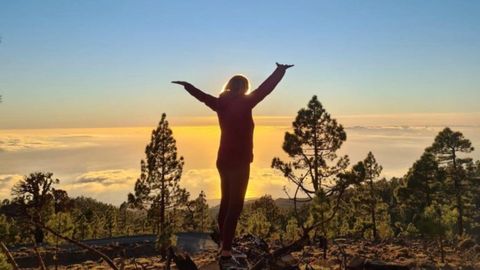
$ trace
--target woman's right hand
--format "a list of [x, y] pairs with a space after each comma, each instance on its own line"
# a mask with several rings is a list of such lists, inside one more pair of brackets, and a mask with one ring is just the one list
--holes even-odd
[[279, 64], [277, 61], [276, 66], [277, 64], [277, 68], [280, 68], [285, 70], [289, 68], [295, 66], [292, 64], [293, 65], [283, 64]]
[[184, 86], [185, 90], [186, 89], [190, 87], [193, 87], [193, 85], [187, 82], [183, 81], [173, 81], [170, 83], [178, 84]]

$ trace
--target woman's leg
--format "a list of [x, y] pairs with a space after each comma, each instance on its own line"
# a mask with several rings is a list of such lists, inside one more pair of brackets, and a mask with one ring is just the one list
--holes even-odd
[[232, 242], [235, 235], [236, 226], [242, 210], [244, 202], [246, 190], [247, 189], [250, 171], [250, 164], [244, 164], [246, 165], [239, 166], [229, 170], [228, 173], [228, 180], [230, 181], [228, 186], [229, 200], [228, 207], [223, 225], [222, 240], [222, 255], [230, 255], [228, 254], [231, 250]]
[[222, 243], [224, 226], [224, 222], [226, 215], [229, 202], [229, 180], [227, 176], [226, 170], [221, 167], [217, 166], [221, 180], [220, 182], [221, 184], [221, 200], [219, 212], [217, 221], [218, 223], [219, 232], [220, 238], [220, 244]]

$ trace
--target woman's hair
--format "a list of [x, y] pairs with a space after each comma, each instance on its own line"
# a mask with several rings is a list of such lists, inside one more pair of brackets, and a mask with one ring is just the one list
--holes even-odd
[[228, 92], [228, 91], [232, 92], [239, 93], [247, 94], [250, 88], [250, 84], [248, 79], [245, 76], [241, 75], [235, 75], [228, 81], [224, 87], [223, 92]]

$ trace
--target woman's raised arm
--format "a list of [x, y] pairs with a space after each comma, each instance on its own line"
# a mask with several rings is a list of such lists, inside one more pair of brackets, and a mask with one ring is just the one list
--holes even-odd
[[204, 103], [215, 112], [217, 110], [217, 106], [218, 98], [215, 97], [203, 92], [189, 83], [184, 81], [172, 81], [172, 83], [177, 84], [184, 86], [185, 90], [193, 96], [198, 100]]
[[273, 91], [277, 84], [280, 82], [284, 75], [287, 69], [294, 66], [295, 65], [287, 65], [276, 63], [277, 67], [273, 73], [255, 90], [249, 94], [252, 104], [252, 108], [256, 105], [261, 101], [269, 94]]

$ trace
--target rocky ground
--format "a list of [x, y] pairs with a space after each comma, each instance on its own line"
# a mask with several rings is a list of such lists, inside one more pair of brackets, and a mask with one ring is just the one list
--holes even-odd
[[[354, 241], [345, 239], [337, 239], [330, 243], [327, 255], [327, 259], [323, 259], [323, 252], [321, 248], [314, 246], [305, 246], [303, 250], [283, 257], [280, 263], [286, 266], [298, 264], [301, 269], [346, 269], [375, 269], [384, 269], [388, 266], [393, 267], [405, 267], [392, 269], [480, 269], [480, 245], [471, 240], [465, 240], [459, 243], [446, 243], [444, 249], [445, 255], [444, 262], [441, 262], [441, 255], [440, 250], [436, 242], [428, 242], [416, 240], [396, 240], [374, 243], [363, 240]], [[115, 258], [114, 261], [125, 269], [163, 269], [165, 265], [157, 256], [139, 256], [128, 259]], [[211, 250], [194, 255], [192, 259], [200, 269], [209, 270], [215, 270], [215, 251]], [[109, 269], [105, 262], [89, 260], [82, 263], [59, 267], [58, 269]], [[172, 269], [176, 269], [173, 263]]]
[[341, 269], [340, 266], [349, 266], [353, 268], [361, 262], [365, 264], [376, 265], [404, 266], [409, 269], [480, 269], [480, 245], [470, 245], [469, 247], [460, 245], [447, 245], [444, 248], [445, 255], [444, 262], [441, 261], [441, 254], [437, 243], [427, 243], [423, 241], [410, 241], [400, 240], [376, 243], [368, 241], [357, 241], [337, 240], [335, 244], [331, 245], [328, 252], [327, 260], [322, 260], [323, 252], [314, 247], [307, 247], [301, 252], [292, 254], [299, 259], [319, 269], [322, 267], [333, 269]]

